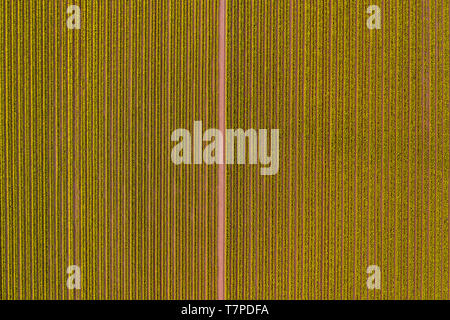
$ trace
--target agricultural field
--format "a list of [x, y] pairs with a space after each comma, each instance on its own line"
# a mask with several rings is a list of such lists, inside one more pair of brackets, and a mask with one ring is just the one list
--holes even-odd
[[[239, 0], [97, 0], [0, 0], [0, 299], [447, 299], [450, 295], [450, 0]], [[267, 130], [269, 139], [243, 140], [244, 161], [226, 162], [224, 130], [239, 128], [248, 133]], [[181, 128], [192, 143], [181, 144], [180, 163], [174, 163], [174, 131]], [[372, 4], [380, 10], [380, 26], [368, 28]], [[264, 146], [276, 170], [264, 176]], [[71, 287], [68, 270], [78, 270], [81, 278]], [[381, 275], [374, 288], [369, 285], [372, 269]], [[275, 145], [269, 132], [279, 132]], [[210, 128], [215, 140], [204, 138]], [[195, 130], [201, 120], [202, 131]]]

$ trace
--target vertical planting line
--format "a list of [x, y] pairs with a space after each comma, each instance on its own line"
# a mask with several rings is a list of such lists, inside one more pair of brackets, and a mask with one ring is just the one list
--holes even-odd
[[[226, 143], [224, 138], [222, 157], [223, 155], [223, 159], [222, 163], [218, 165], [218, 182], [217, 186], [218, 198], [218, 233], [217, 237], [218, 241], [217, 248], [218, 260], [218, 276], [217, 280], [218, 292], [218, 299], [223, 300], [225, 295], [224, 288], [225, 253], [224, 243], [225, 245], [225, 168], [225, 151], [224, 153]], [[222, 133], [222, 134], [225, 139], [225, 126], [226, 116], [225, 112], [226, 96], [226, 0], [220, 0], [219, 7], [219, 33], [218, 62], [219, 66], [218, 85], [218, 107], [219, 129]]]

